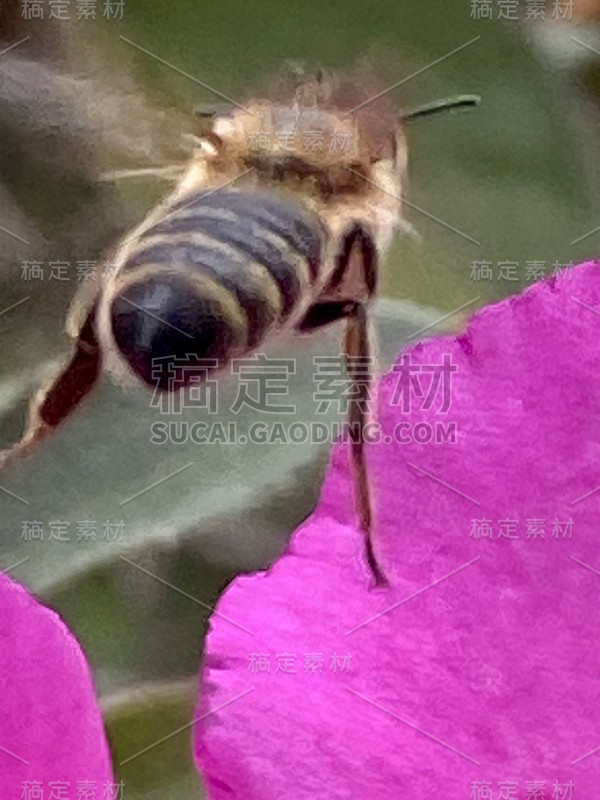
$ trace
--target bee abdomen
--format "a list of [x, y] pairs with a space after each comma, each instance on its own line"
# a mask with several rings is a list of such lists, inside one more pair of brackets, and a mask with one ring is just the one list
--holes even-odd
[[[323, 232], [321, 224], [316, 215], [311, 213], [299, 203], [264, 191], [247, 192], [235, 191], [209, 191], [191, 199], [181, 199], [173, 208], [172, 219], [175, 224], [187, 229], [185, 220], [196, 220], [203, 226], [205, 220], [230, 220], [234, 224], [247, 224], [279, 237], [288, 244], [291, 249], [307, 260], [312, 280], [316, 279], [321, 260], [323, 240]], [[165, 221], [157, 223], [157, 227], [162, 226]]]
[[111, 309], [111, 323], [116, 344], [134, 372], [149, 385], [157, 385], [156, 359], [185, 359], [191, 356], [217, 360], [220, 369], [233, 357], [254, 349], [274, 326], [284, 324], [315, 281], [321, 261], [322, 231], [317, 218], [307, 212], [301, 205], [260, 193], [227, 192], [219, 191], [201, 195], [176, 205], [160, 220], [142, 234], [125, 258]]
[[[205, 275], [219, 286], [223, 297], [229, 296], [234, 299], [247, 321], [247, 344], [250, 349], [261, 340], [269, 329], [280, 317], [282, 300], [278, 288], [268, 273], [255, 263], [251, 263], [231, 247], [212, 240], [201, 234], [189, 233], [187, 238], [181, 235], [147, 237], [140, 243], [140, 247], [127, 262], [127, 268], [143, 267], [149, 264], [160, 265], [159, 269], [164, 275], [168, 273], [188, 277], [188, 293], [197, 294], [201, 289], [198, 281]], [[294, 299], [295, 295], [290, 293], [288, 297]]]
[[121, 353], [135, 374], [148, 385], [165, 390], [175, 389], [189, 382], [193, 367], [199, 360], [215, 369], [222, 367], [233, 354], [243, 351], [247, 333], [244, 318], [233, 309], [225, 306], [216, 292], [206, 293], [193, 292], [184, 276], [158, 273], [131, 284], [116, 296], [111, 307], [111, 321], [114, 339]]

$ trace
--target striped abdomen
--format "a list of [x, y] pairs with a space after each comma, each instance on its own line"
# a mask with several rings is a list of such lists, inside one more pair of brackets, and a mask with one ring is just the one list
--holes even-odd
[[170, 361], [182, 363], [187, 359], [203, 359], [221, 369], [234, 357], [254, 350], [274, 327], [286, 325], [316, 282], [322, 257], [323, 231], [318, 219], [300, 204], [271, 193], [218, 190], [189, 197], [174, 205], [163, 218], [144, 231], [128, 252], [119, 275], [116, 293], [110, 311], [115, 343], [133, 371], [149, 385], [171, 390], [187, 382], [182, 371], [177, 385], [173, 381], [173, 373], [157, 367]]

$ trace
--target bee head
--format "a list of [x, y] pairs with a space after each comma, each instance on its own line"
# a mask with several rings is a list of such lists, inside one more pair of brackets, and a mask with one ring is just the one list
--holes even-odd
[[389, 169], [403, 173], [406, 166], [405, 143], [398, 130], [397, 112], [385, 98], [377, 98], [371, 84], [360, 77], [341, 78], [320, 70], [312, 74], [296, 64], [271, 89], [269, 100], [250, 100], [245, 106], [233, 105], [228, 108], [204, 107], [198, 113], [202, 129], [203, 155], [216, 165], [234, 167], [240, 172], [252, 167], [264, 180], [296, 187], [300, 184], [326, 199], [332, 196], [363, 193], [369, 181], [377, 180], [381, 163], [386, 163]]

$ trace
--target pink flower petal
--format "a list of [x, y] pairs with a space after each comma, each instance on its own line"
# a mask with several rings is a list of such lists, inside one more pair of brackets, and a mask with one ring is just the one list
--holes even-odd
[[[0, 797], [4, 800], [19, 800], [30, 797], [77, 799], [78, 785], [87, 782], [96, 786], [97, 798], [102, 798], [107, 785], [113, 784], [111, 764], [100, 711], [96, 701], [89, 669], [79, 646], [58, 615], [39, 603], [22, 587], [0, 574]], [[36, 784], [40, 784], [42, 794], [35, 792]]]
[[[440, 396], [430, 409], [415, 395], [407, 412], [392, 402], [399, 375], [391, 372], [380, 381], [379, 418], [390, 437], [397, 423], [456, 424], [457, 442], [380, 444], [369, 447], [369, 460], [376, 492], [376, 547], [392, 588], [370, 590], [360, 534], [355, 527], [346, 446], [336, 447], [319, 509], [294, 536], [288, 552], [268, 573], [238, 578], [220, 600], [209, 638], [194, 752], [212, 799], [237, 798], [248, 800], [335, 798], [386, 800], [533, 798], [590, 800], [600, 793], [600, 567], [598, 522], [600, 501], [600, 263], [588, 263], [478, 313], [463, 336], [430, 340], [408, 350], [411, 365], [440, 365], [446, 353], [455, 367], [449, 410], [440, 414]], [[490, 520], [494, 537], [476, 538], [484, 528], [483, 520]], [[513, 531], [507, 520], [517, 521], [517, 540], [498, 536]], [[310, 668], [322, 656], [322, 673]], [[295, 655], [296, 674], [288, 672]]]

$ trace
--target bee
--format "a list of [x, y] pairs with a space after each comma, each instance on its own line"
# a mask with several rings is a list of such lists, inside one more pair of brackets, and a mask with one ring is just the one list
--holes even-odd
[[385, 573], [375, 556], [371, 495], [365, 456], [365, 430], [371, 373], [364, 370], [371, 357], [367, 308], [377, 290], [379, 263], [396, 230], [408, 227], [401, 210], [407, 166], [407, 145], [403, 123], [447, 109], [473, 106], [478, 98], [466, 96], [440, 101], [402, 114], [359, 78], [296, 72], [292, 81], [277, 84], [270, 99], [251, 100], [248, 104], [200, 110], [193, 154], [186, 165], [155, 171], [176, 181], [169, 196], [118, 244], [111, 259], [114, 268], [93, 296], [76, 299], [67, 326], [75, 344], [72, 358], [56, 379], [33, 399], [28, 427], [23, 439], [5, 457], [26, 453], [50, 431], [58, 426], [93, 388], [103, 367], [165, 393], [185, 389], [191, 375], [183, 368], [157, 377], [156, 364], [161, 358], [180, 363], [191, 355], [221, 371], [235, 358], [249, 354], [283, 332], [308, 333], [343, 320], [347, 374], [353, 386], [348, 415], [349, 439], [358, 525], [364, 533], [367, 562], [377, 585], [386, 584]]

